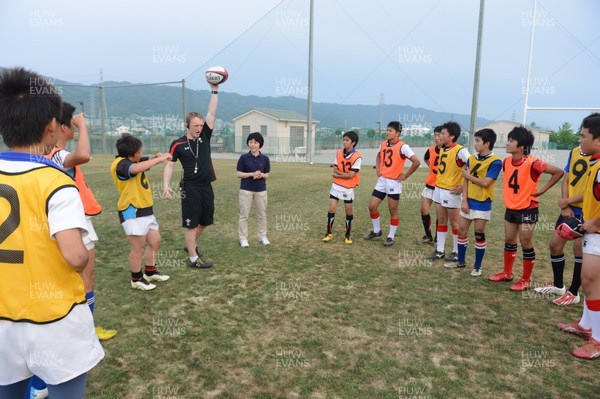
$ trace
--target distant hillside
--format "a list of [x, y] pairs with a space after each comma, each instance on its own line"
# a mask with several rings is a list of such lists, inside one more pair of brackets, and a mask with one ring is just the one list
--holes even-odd
[[[115, 87], [131, 84], [127, 82], [105, 82], [105, 95], [108, 115], [125, 117], [131, 115], [151, 116], [156, 115], [181, 115], [183, 111], [181, 87], [147, 85], [149, 86]], [[328, 103], [313, 103], [313, 119], [319, 121], [319, 127], [323, 127], [349, 129], [353, 127], [370, 128], [377, 128], [377, 122], [380, 118], [380, 107], [372, 105], [348, 105]], [[226, 92], [226, 85], [219, 95], [218, 118], [227, 121], [255, 107], [292, 110], [307, 115], [307, 101], [293, 96], [281, 97], [269, 97], [247, 96]], [[451, 114], [403, 105], [383, 105], [382, 131], [389, 120], [399, 120], [405, 125], [416, 124], [435, 126], [450, 120], [456, 120], [466, 131], [470, 122], [470, 116], [462, 114]], [[66, 82], [56, 81], [55, 84], [61, 87], [62, 95], [65, 100], [75, 105], [80, 101], [84, 102], [85, 112], [93, 116], [99, 114], [99, 88], [84, 86], [72, 86]], [[186, 89], [187, 111], [195, 110], [205, 114], [210, 96], [208, 90], [192, 90]], [[478, 125], [487, 124], [490, 120], [479, 118]]]

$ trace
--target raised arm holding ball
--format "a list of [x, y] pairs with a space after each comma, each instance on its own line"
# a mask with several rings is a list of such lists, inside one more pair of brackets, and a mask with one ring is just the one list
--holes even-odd
[[217, 179], [212, 164], [210, 142], [213, 130], [218, 101], [218, 91], [219, 85], [227, 80], [228, 76], [227, 71], [221, 67], [211, 67], [206, 72], [206, 77], [211, 89], [211, 95], [205, 119], [198, 112], [191, 112], [186, 115], [186, 134], [172, 142], [169, 151], [173, 158], [165, 167], [163, 178], [163, 194], [168, 199], [172, 199], [172, 191], [170, 184], [174, 166], [177, 161], [181, 163], [183, 170], [183, 177], [180, 183], [182, 210], [182, 223], [185, 241], [184, 250], [189, 253], [188, 266], [196, 268], [210, 268], [214, 264], [202, 259], [203, 255], [198, 252], [197, 242], [207, 226], [213, 224], [214, 210], [214, 195], [211, 183]]

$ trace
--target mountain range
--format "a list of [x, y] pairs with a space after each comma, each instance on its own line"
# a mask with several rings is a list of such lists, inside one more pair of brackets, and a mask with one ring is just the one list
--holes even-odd
[[[319, 121], [318, 128], [346, 129], [357, 127], [364, 129], [379, 129], [377, 121], [381, 121], [381, 129], [385, 130], [388, 121], [399, 120], [405, 127], [413, 124], [431, 128], [450, 120], [459, 122], [464, 131], [468, 129], [471, 116], [463, 114], [453, 114], [405, 105], [373, 105], [325, 103], [313, 102], [313, 120]], [[105, 99], [108, 116], [126, 117], [132, 115], [148, 116], [161, 115], [182, 115], [183, 111], [182, 88], [164, 85], [136, 85], [126, 82], [104, 82]], [[221, 90], [219, 94], [219, 101], [217, 118], [227, 121], [254, 108], [264, 108], [290, 110], [307, 115], [307, 100], [293, 96], [263, 97], [251, 95], [242, 95]], [[99, 87], [80, 85], [56, 80], [51, 82], [60, 88], [64, 100], [73, 104], [80, 108], [82, 102], [86, 113], [92, 117], [99, 114]], [[205, 114], [210, 96], [209, 90], [198, 90], [186, 89], [187, 112], [195, 111]], [[491, 121], [479, 117], [476, 125], [480, 126]]]

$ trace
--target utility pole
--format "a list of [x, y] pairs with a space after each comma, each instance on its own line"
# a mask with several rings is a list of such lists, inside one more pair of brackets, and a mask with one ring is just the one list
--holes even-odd
[[103, 83], [102, 68], [100, 71], [100, 78], [101, 80], [99, 89], [100, 105], [100, 118], [102, 137], [102, 151], [104, 154], [108, 154], [107, 147], [106, 135], [105, 118], [105, 112], [106, 114], [105, 106], [104, 87]]
[[183, 112], [183, 117], [184, 127], [185, 125], [185, 120], [187, 112], [186, 111], [186, 88], [185, 79], [182, 79], [182, 94]]
[[477, 41], [476, 60], [474, 77], [474, 81], [472, 101], [471, 117], [469, 131], [469, 152], [474, 154], [474, 136], [476, 127], [478, 108], [479, 86], [482, 41], [484, 14], [485, 0], [480, 0], [479, 20]]
[[312, 84], [313, 62], [313, 31], [314, 9], [314, 0], [310, 0], [309, 44], [308, 77], [308, 84], [307, 99], [308, 103], [307, 114], [307, 147], [308, 163], [313, 164], [312, 156], [313, 152], [312, 137], [313, 139], [312, 112]]
[[385, 107], [384, 93], [382, 92], [380, 93], [379, 108], [379, 122], [377, 122], [379, 126], [378, 135], [378, 137], [381, 136], [381, 123], [384, 119], [384, 105]]

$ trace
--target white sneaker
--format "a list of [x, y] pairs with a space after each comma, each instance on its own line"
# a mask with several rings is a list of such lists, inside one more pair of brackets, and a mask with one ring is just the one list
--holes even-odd
[[130, 280], [132, 289], [138, 289], [144, 291], [152, 290], [153, 289], [157, 286], [153, 284], [148, 282], [145, 278], [140, 279], [142, 280], [136, 281]]
[[145, 279], [149, 282], [158, 281], [165, 281], [169, 280], [170, 276], [158, 273], [157, 271], [156, 273], [152, 275], [148, 275], [144, 274], [143, 277]]
[[270, 245], [270, 243], [266, 236], [264, 237], [260, 237], [259, 240], [262, 244], [266, 246], [266, 245]]
[[565, 294], [566, 290], [565, 285], [561, 288], [556, 287], [552, 284], [549, 284], [542, 287], [535, 288], [534, 291], [539, 294], [552, 294], [562, 296]]
[[473, 268], [470, 274], [472, 276], [477, 277], [482, 275], [482, 269], [479, 269]]
[[242, 248], [246, 248], [249, 247], [249, 243], [247, 239], [242, 239], [244, 240], [240, 240], [240, 244]]

